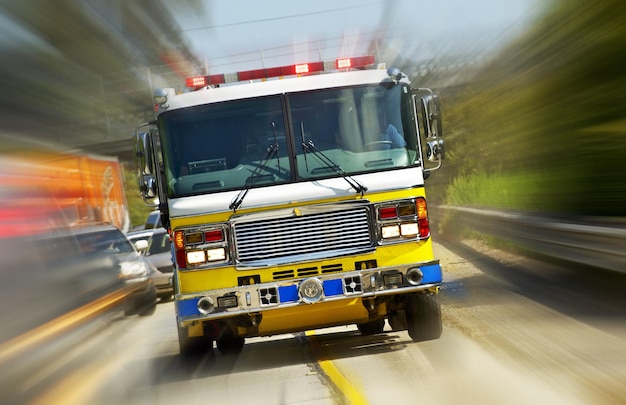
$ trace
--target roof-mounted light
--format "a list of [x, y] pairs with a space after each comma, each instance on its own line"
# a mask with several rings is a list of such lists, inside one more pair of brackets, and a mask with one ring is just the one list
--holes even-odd
[[217, 85], [222, 84], [226, 82], [224, 74], [215, 74], [217, 75], [201, 76], [197, 76], [191, 77], [186, 79], [185, 83], [186, 87], [194, 89], [198, 89], [212, 85]]
[[375, 60], [373, 56], [370, 55], [352, 58], [341, 58], [329, 63], [319, 62], [314, 62], [276, 67], [243, 71], [231, 74], [220, 74], [205, 76], [197, 76], [186, 79], [186, 87], [194, 89], [200, 89], [208, 86], [245, 81], [258, 80], [265, 80], [271, 78], [290, 76], [298, 76], [338, 69], [340, 70], [365, 68], [374, 64]]
[[364, 68], [373, 65], [375, 62], [375, 58], [371, 54], [367, 56], [356, 57], [350, 58], [341, 58], [336, 60], [336, 69]]

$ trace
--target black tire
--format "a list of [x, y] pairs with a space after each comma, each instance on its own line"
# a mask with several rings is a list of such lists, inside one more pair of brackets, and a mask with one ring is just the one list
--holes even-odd
[[408, 298], [406, 312], [408, 332], [413, 341], [417, 342], [431, 340], [440, 338], [442, 331], [442, 324], [440, 304], [438, 294], [428, 293], [413, 293]]
[[195, 337], [188, 337], [188, 328], [177, 327], [178, 331], [179, 344], [180, 354], [185, 357], [187, 356], [200, 355], [208, 351], [212, 350], [213, 346], [213, 340], [205, 336]]
[[136, 314], [137, 313], [137, 309], [135, 304], [131, 305], [130, 303], [125, 303], [124, 306], [124, 315], [127, 317], [129, 317]]
[[219, 351], [223, 354], [228, 355], [239, 354], [242, 350], [246, 340], [242, 337], [234, 337], [227, 334], [221, 337], [216, 341], [216, 345]]
[[150, 291], [143, 302], [140, 303], [140, 307], [138, 308], [137, 312], [140, 317], [144, 317], [153, 315], [156, 310], [157, 300], [157, 296], [155, 287], [151, 285]]
[[385, 321], [384, 317], [379, 319], [365, 323], [357, 324], [357, 327], [361, 334], [366, 335], [372, 335], [382, 333], [385, 325]]
[[138, 312], [139, 317], [145, 317], [150, 316], [154, 314], [156, 310], [156, 301], [151, 301], [153, 302], [147, 302], [142, 306]]

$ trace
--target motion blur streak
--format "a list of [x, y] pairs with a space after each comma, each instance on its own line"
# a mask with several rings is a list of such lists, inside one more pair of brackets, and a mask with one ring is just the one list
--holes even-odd
[[[130, 167], [133, 158], [130, 137], [137, 123], [153, 119], [153, 88], [182, 86], [184, 75], [203, 73], [218, 63], [194, 52], [192, 42], [204, 42], [207, 48], [224, 48], [205, 32], [186, 30], [170, 9], [210, 20], [212, 3], [195, 0], [176, 1], [174, 7], [160, 0], [0, 1], [0, 88], [0, 150], [0, 264], [0, 365], [3, 369], [0, 386], [3, 402], [23, 403], [35, 370], [41, 371], [43, 363], [53, 378], [40, 377], [48, 386], [53, 385], [60, 354], [91, 338], [102, 309], [119, 298], [121, 283], [116, 274], [101, 271], [111, 264], [105, 260], [90, 260], [80, 253], [70, 228], [85, 218], [102, 219], [100, 202], [90, 206], [74, 187], [82, 169], [45, 166], [64, 152], [75, 157], [95, 154], [115, 157]], [[417, 78], [413, 86], [430, 85], [440, 94], [446, 138], [446, 165], [429, 179], [429, 206], [483, 207], [560, 216], [573, 223], [579, 218], [594, 218], [620, 225], [626, 216], [626, 121], [624, 110], [626, 103], [626, 3], [622, 0], [564, 0], [536, 1], [536, 18], [508, 33], [505, 43], [493, 36], [486, 40], [475, 32], [457, 32], [449, 36], [427, 25], [435, 19], [442, 27], [459, 12], [442, 0], [450, 10], [436, 15], [424, 2], [395, 0], [383, 3], [379, 27], [364, 27], [359, 32], [360, 45], [365, 41], [381, 60]], [[510, 333], [515, 353], [534, 364], [545, 358], [545, 337], [531, 334], [542, 330], [541, 317], [510, 312], [510, 319], [525, 322]], [[319, 51], [307, 32], [287, 33], [283, 20], [273, 28], [286, 39], [283, 47], [263, 43], [262, 30], [246, 30], [246, 42], [257, 44], [255, 68], [263, 67], [263, 50], [275, 49], [282, 55], [303, 48]], [[474, 278], [475, 284], [446, 285], [448, 294], [453, 288], [473, 299], [485, 297], [481, 279]], [[623, 308], [621, 301], [597, 299], [587, 306], [604, 313]], [[593, 367], [622, 371], [625, 365], [614, 363], [612, 352], [592, 361]], [[558, 340], [575, 335], [574, 325], [567, 323], [549, 338], [556, 349]], [[131, 217], [146, 218], [142, 201], [129, 193]], [[456, 309], [462, 321], [482, 304], [460, 301]], [[491, 313], [492, 324], [506, 327], [500, 306]], [[581, 354], [581, 360], [562, 367], [579, 372], [590, 361]], [[345, 26], [332, 27], [320, 18], [318, 24], [326, 30], [350, 31]], [[483, 315], [476, 315], [476, 335], [482, 334]], [[558, 363], [539, 363], [542, 375], [553, 373], [549, 365]], [[163, 395], [170, 393], [171, 381], [162, 376]], [[79, 335], [65, 334], [72, 323], [79, 325]], [[573, 353], [589, 353], [581, 340]], [[228, 60], [241, 60], [233, 46]], [[181, 380], [200, 381], [182, 372]], [[205, 26], [220, 26], [220, 21], [206, 21]], [[440, 346], [429, 347], [440, 358]], [[602, 339], [589, 346], [602, 349]], [[566, 295], [550, 291], [549, 298]], [[578, 253], [586, 251], [584, 238]], [[445, 327], [455, 327], [448, 317]], [[444, 233], [451, 229], [439, 224]]]
[[626, 78], [623, 67], [626, 62], [626, 3], [619, 0], [593, 1], [552, 1], [544, 16], [533, 25], [530, 30], [498, 54], [488, 66], [476, 75], [470, 84], [441, 97], [446, 102], [447, 120], [443, 125], [455, 134], [448, 138], [449, 158], [458, 164], [447, 166], [448, 178], [435, 180], [446, 182], [445, 200], [447, 204], [461, 206], [476, 205], [500, 208], [589, 216], [626, 217], [626, 190], [623, 179], [626, 168], [626, 128], [623, 107], [626, 103]]
[[124, 300], [128, 293], [123, 291], [116, 291], [108, 295], [90, 303], [89, 305], [79, 308], [15, 338], [0, 345], [0, 364], [24, 352], [29, 351], [36, 350], [38, 346], [42, 345], [54, 338], [67, 332], [84, 322], [102, 314]]

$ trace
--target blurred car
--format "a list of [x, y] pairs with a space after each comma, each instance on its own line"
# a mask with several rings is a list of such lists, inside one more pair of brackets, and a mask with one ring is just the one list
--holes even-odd
[[161, 221], [161, 212], [158, 210], [156, 210], [151, 212], [148, 216], [144, 225], [144, 229], [156, 229], [161, 227], [162, 226]]
[[145, 229], [147, 230], [141, 229], [143, 230], [139, 230], [128, 232], [126, 236], [140, 252], [140, 253], [148, 247], [144, 245], [138, 247], [136, 243], [141, 240], [149, 241], [150, 237], [151, 237], [155, 230], [156, 229]]
[[50, 322], [55, 319], [123, 288], [124, 284], [111, 258], [92, 255], [84, 255], [71, 227], [64, 220], [63, 213], [56, 208], [54, 201], [38, 190], [24, 190], [20, 187], [0, 185], [0, 228], [4, 231], [0, 235], [0, 272], [2, 279], [0, 286], [0, 306], [6, 310], [0, 312], [0, 343], [4, 342]]
[[[163, 303], [173, 298], [173, 286], [172, 282], [173, 270], [170, 235], [162, 228], [155, 228], [150, 230], [133, 232], [129, 234], [129, 238], [135, 241], [136, 247], [143, 247], [145, 248], [139, 249], [145, 258], [156, 268], [156, 272], [153, 272], [152, 277], [156, 287], [158, 296]], [[141, 240], [147, 236], [147, 244], [142, 244]]]
[[123, 281], [128, 293], [124, 305], [124, 313], [128, 316], [136, 314], [140, 316], [149, 316], [155, 312], [157, 295], [155, 283], [152, 279], [152, 273], [158, 270], [142, 256], [126, 236], [117, 228], [111, 225], [99, 225], [76, 229], [74, 233], [83, 253], [88, 256], [96, 256], [112, 258], [118, 272], [118, 277]]

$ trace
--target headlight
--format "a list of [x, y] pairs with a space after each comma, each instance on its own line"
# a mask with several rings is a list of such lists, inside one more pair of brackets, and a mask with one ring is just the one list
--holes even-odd
[[419, 234], [419, 228], [417, 223], [406, 223], [400, 225], [400, 232], [402, 236], [407, 237], [411, 236], [415, 236]]
[[214, 261], [218, 261], [225, 260], [226, 258], [226, 253], [224, 248], [216, 248], [212, 249], [209, 249], [206, 251], [207, 255], [207, 259], [209, 262]]
[[400, 236], [400, 228], [396, 225], [392, 225], [390, 226], [386, 226], [382, 227], [381, 231], [383, 239], [392, 238], [396, 238]]
[[186, 255], [186, 260], [188, 264], [196, 265], [198, 264], [205, 263], [206, 261], [206, 256], [204, 251], [202, 250], [198, 250], [200, 251], [188, 251]]
[[144, 262], [138, 261], [133, 262], [122, 262], [121, 264], [120, 277], [124, 279], [129, 278], [135, 278], [145, 276], [148, 274], [148, 269]]

